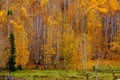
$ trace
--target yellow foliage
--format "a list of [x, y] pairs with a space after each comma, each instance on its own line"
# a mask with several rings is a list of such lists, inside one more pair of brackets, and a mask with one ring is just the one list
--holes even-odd
[[90, 0], [88, 4], [88, 6], [91, 6], [98, 5], [98, 1], [96, 0]]
[[51, 24], [51, 20], [52, 16], [49, 16], [47, 20], [47, 23], [50, 24]]
[[19, 25], [23, 25], [23, 23], [20, 18], [17, 18], [17, 24]]
[[22, 21], [23, 20], [28, 18], [28, 15], [26, 9], [23, 7], [21, 7], [20, 11], [21, 15], [20, 13], [21, 17]]
[[109, 13], [107, 12], [109, 11], [105, 8], [99, 8], [99, 11], [105, 14]]
[[22, 65], [24, 68], [28, 62], [29, 58], [29, 53], [28, 49], [29, 41], [27, 37], [27, 34], [24, 29], [23, 25], [17, 25], [19, 24], [14, 21], [12, 20], [9, 22], [13, 25], [14, 29], [15, 40], [16, 50], [16, 65], [19, 66], [17, 65]]
[[47, 24], [51, 25], [49, 24], [56, 26], [58, 25], [58, 22], [55, 20], [54, 20], [52, 16], [49, 16], [47, 20]]
[[113, 11], [117, 11], [119, 8], [119, 4], [117, 0], [111, 0], [109, 1], [110, 9]]
[[3, 15], [2, 11], [1, 13], [0, 11], [0, 17], [4, 16]]
[[7, 12], [5, 10], [1, 10], [3, 11], [0, 11], [0, 17], [6, 17], [7, 16]]
[[21, 7], [21, 13], [26, 14], [27, 14], [26, 9], [23, 7]]
[[107, 5], [107, 1], [109, 0], [100, 0], [99, 2], [99, 6], [106, 7]]
[[52, 23], [55, 27], [56, 26], [58, 25], [57, 21], [54, 20]]
[[4, 23], [7, 22], [7, 12], [5, 10], [1, 10], [0, 13], [0, 22]]
[[49, 2], [49, 0], [42, 0], [41, 5], [41, 7], [45, 7], [43, 6]]
[[92, 0], [90, 1], [94, 4], [98, 2], [96, 0]]
[[11, 24], [15, 27], [17, 26], [17, 23], [15, 21], [11, 20], [10, 23]]

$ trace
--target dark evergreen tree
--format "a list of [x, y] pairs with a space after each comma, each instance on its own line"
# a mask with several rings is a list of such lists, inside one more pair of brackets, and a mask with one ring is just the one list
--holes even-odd
[[12, 15], [12, 11], [10, 10], [9, 9], [7, 13], [8, 17], [10, 15]]
[[9, 72], [14, 72], [16, 70], [15, 65], [16, 64], [15, 57], [15, 52], [16, 52], [15, 48], [15, 44], [14, 39], [15, 41], [14, 36], [15, 35], [11, 32], [9, 36], [9, 40], [10, 48], [10, 54], [7, 65], [7, 70], [8, 68]]

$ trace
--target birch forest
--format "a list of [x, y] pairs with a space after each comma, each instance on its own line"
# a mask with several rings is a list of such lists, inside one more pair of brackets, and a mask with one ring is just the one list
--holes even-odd
[[10, 54], [9, 36], [11, 32], [14, 34], [15, 46], [15, 59], [16, 63], [15, 66], [22, 66], [23, 68], [27, 68], [50, 69], [71, 69], [80, 70], [78, 69], [84, 70], [92, 68], [93, 66], [106, 65], [119, 65], [120, 67], [120, 0], [0, 0], [0, 68], [5, 68]]

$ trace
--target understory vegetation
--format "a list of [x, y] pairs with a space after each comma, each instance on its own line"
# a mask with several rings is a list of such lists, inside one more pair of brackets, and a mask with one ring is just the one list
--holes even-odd
[[[22, 70], [18, 71], [20, 70], [18, 70], [13, 73], [12, 72], [12, 76], [14, 76], [14, 78], [19, 80], [19, 79], [23, 80], [21, 79], [30, 80], [86, 80], [86, 74], [84, 70], [47, 70], [31, 69], [24, 69]], [[112, 65], [113, 72], [114, 70], [115, 76], [108, 66], [99, 66], [101, 67], [97, 68], [98, 74], [97, 73], [98, 79], [99, 80], [115, 80], [119, 78], [120, 78], [120, 68], [119, 66], [115, 66], [113, 67]], [[96, 72], [92, 69], [90, 70], [88, 70], [88, 80], [96, 80]], [[1, 77], [6, 76], [7, 76], [8, 73], [5, 71], [1, 72], [0, 71], [0, 75], [3, 75], [1, 76], [0, 77], [1, 80]]]

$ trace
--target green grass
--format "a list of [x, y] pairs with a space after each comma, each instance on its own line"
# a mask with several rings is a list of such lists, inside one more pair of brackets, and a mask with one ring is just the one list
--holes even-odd
[[[16, 71], [13, 73], [14, 77], [19, 78], [24, 78], [26, 80], [34, 80], [34, 78], [36, 78], [35, 80], [65, 80], [63, 79], [68, 80], [87, 80], [85, 79], [86, 77], [85, 78], [86, 75], [84, 71], [73, 70], [75, 71], [71, 70], [45, 70], [31, 69], [24, 69], [20, 71]], [[103, 72], [99, 72], [97, 75], [98, 75], [98, 80], [113, 80], [113, 76], [112, 73]], [[89, 76], [89, 80], [94, 80], [96, 79], [96, 73], [92, 71], [88, 71]], [[7, 77], [8, 73], [9, 72], [7, 72], [3, 71], [5, 72], [0, 72], [0, 75], [6, 75]], [[120, 67], [112, 67], [114, 71], [120, 70]], [[115, 74], [118, 76], [120, 76], [120, 73]]]

